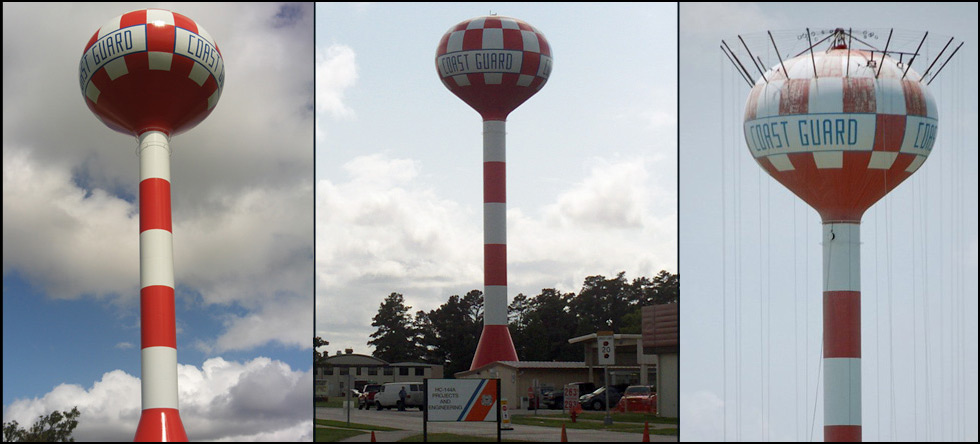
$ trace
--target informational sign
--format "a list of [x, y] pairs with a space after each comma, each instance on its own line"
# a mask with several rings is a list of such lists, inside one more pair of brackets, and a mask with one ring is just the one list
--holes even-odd
[[615, 353], [614, 336], [610, 334], [606, 336], [597, 336], [598, 344], [598, 365], [615, 365]]
[[575, 410], [579, 405], [579, 386], [574, 384], [564, 386], [564, 409], [568, 411]]
[[513, 427], [512, 427], [508, 409], [507, 400], [505, 399], [501, 399], [501, 412], [502, 422], [500, 428], [503, 430], [513, 430]]
[[428, 379], [426, 392], [427, 404], [427, 421], [434, 422], [459, 422], [466, 421], [497, 422], [497, 406], [498, 380], [494, 379]]

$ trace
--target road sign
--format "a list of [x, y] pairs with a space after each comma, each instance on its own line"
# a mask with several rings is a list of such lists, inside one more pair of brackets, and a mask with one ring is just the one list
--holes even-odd
[[598, 365], [615, 365], [615, 352], [614, 335], [609, 335], [607, 336], [597, 336], [598, 344]]

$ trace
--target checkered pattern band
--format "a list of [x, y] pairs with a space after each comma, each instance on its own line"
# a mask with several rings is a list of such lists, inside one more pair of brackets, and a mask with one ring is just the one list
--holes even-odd
[[756, 83], [747, 100], [744, 126], [746, 142], [750, 151], [764, 169], [819, 211], [827, 221], [859, 221], [864, 211], [919, 168], [932, 150], [938, 127], [938, 114], [935, 101], [915, 72], [911, 71], [902, 79], [906, 67], [887, 57], [856, 50], [835, 49], [824, 52], [806, 53], [775, 67]]
[[223, 87], [224, 75], [224, 63], [218, 46], [205, 29], [184, 15], [156, 8], [130, 12], [114, 18], [97, 30], [86, 45], [79, 64], [79, 80], [81, 91], [89, 107], [103, 123], [113, 129], [124, 133], [138, 135], [150, 130], [157, 130], [172, 135], [193, 127], [207, 116], [217, 103]]
[[440, 40], [436, 55], [436, 68], [444, 85], [490, 120], [504, 120], [507, 114], [539, 90], [547, 81], [550, 75], [553, 60], [550, 45], [542, 33], [532, 26], [518, 19], [496, 16], [483, 16], [462, 22], [451, 28]]

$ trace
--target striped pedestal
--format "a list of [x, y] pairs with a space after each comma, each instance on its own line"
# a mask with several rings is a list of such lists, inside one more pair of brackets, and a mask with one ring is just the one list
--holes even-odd
[[496, 361], [518, 361], [517, 354], [507, 326], [507, 273], [506, 228], [505, 120], [485, 120], [484, 125], [484, 268], [485, 275], [484, 306], [484, 328], [471, 365], [471, 370]]
[[170, 153], [168, 137], [163, 132], [149, 131], [139, 137], [140, 179], [140, 243], [141, 321], [141, 366], [142, 412], [134, 441], [188, 441], [178, 411], [176, 335], [175, 326], [174, 283], [170, 190]]
[[861, 320], [860, 297], [860, 223], [825, 223], [823, 227], [824, 297], [824, 433], [826, 442], [861, 441]]

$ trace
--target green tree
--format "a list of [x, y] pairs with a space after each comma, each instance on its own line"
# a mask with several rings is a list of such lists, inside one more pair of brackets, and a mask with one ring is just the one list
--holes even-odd
[[624, 333], [640, 334], [642, 329], [642, 307], [646, 306], [673, 303], [679, 302], [679, 276], [662, 270], [652, 279], [641, 277], [633, 280], [631, 284], [631, 290], [636, 302], [633, 309], [622, 319], [622, 326], [619, 332]]
[[81, 415], [76, 406], [71, 411], [63, 413], [56, 410], [48, 415], [41, 415], [29, 430], [21, 429], [17, 421], [3, 422], [3, 438], [5, 442], [75, 442], [71, 435], [78, 424], [77, 418]]
[[314, 341], [314, 363], [319, 363], [321, 360], [326, 358], [329, 352], [322, 352], [317, 351], [317, 348], [329, 345], [329, 342], [324, 340], [320, 336], [315, 336]]
[[621, 272], [614, 278], [608, 279], [601, 275], [586, 277], [579, 293], [570, 303], [570, 308], [577, 317], [578, 327], [575, 333], [576, 336], [607, 330], [618, 332], [621, 326], [623, 317], [634, 308], [636, 299], [633, 290], [625, 278], [625, 272]]
[[462, 297], [456, 295], [450, 296], [449, 300], [437, 309], [427, 313], [424, 321], [428, 328], [422, 335], [423, 341], [431, 351], [432, 362], [441, 363], [444, 367], [445, 376], [451, 376], [458, 372], [468, 370], [473, 358], [482, 331], [483, 317], [483, 293], [478, 290], [472, 290]]
[[420, 353], [415, 344], [417, 333], [413, 327], [413, 320], [409, 314], [410, 306], [405, 305], [403, 295], [393, 292], [380, 304], [378, 313], [373, 319], [372, 326], [379, 329], [369, 337], [374, 338], [367, 343], [376, 347], [373, 356], [390, 362], [418, 361]]
[[637, 301], [641, 306], [673, 303], [679, 302], [679, 275], [662, 270], [652, 280], [644, 277], [634, 279], [631, 285], [634, 292], [639, 296]]
[[567, 342], [569, 338], [573, 337], [578, 324], [576, 316], [569, 310], [569, 303], [576, 296], [572, 293], [562, 293], [554, 289], [544, 289], [536, 297], [529, 298], [519, 294], [510, 305], [511, 313], [511, 330], [518, 356], [525, 361], [558, 361], [580, 360], [580, 350]]

